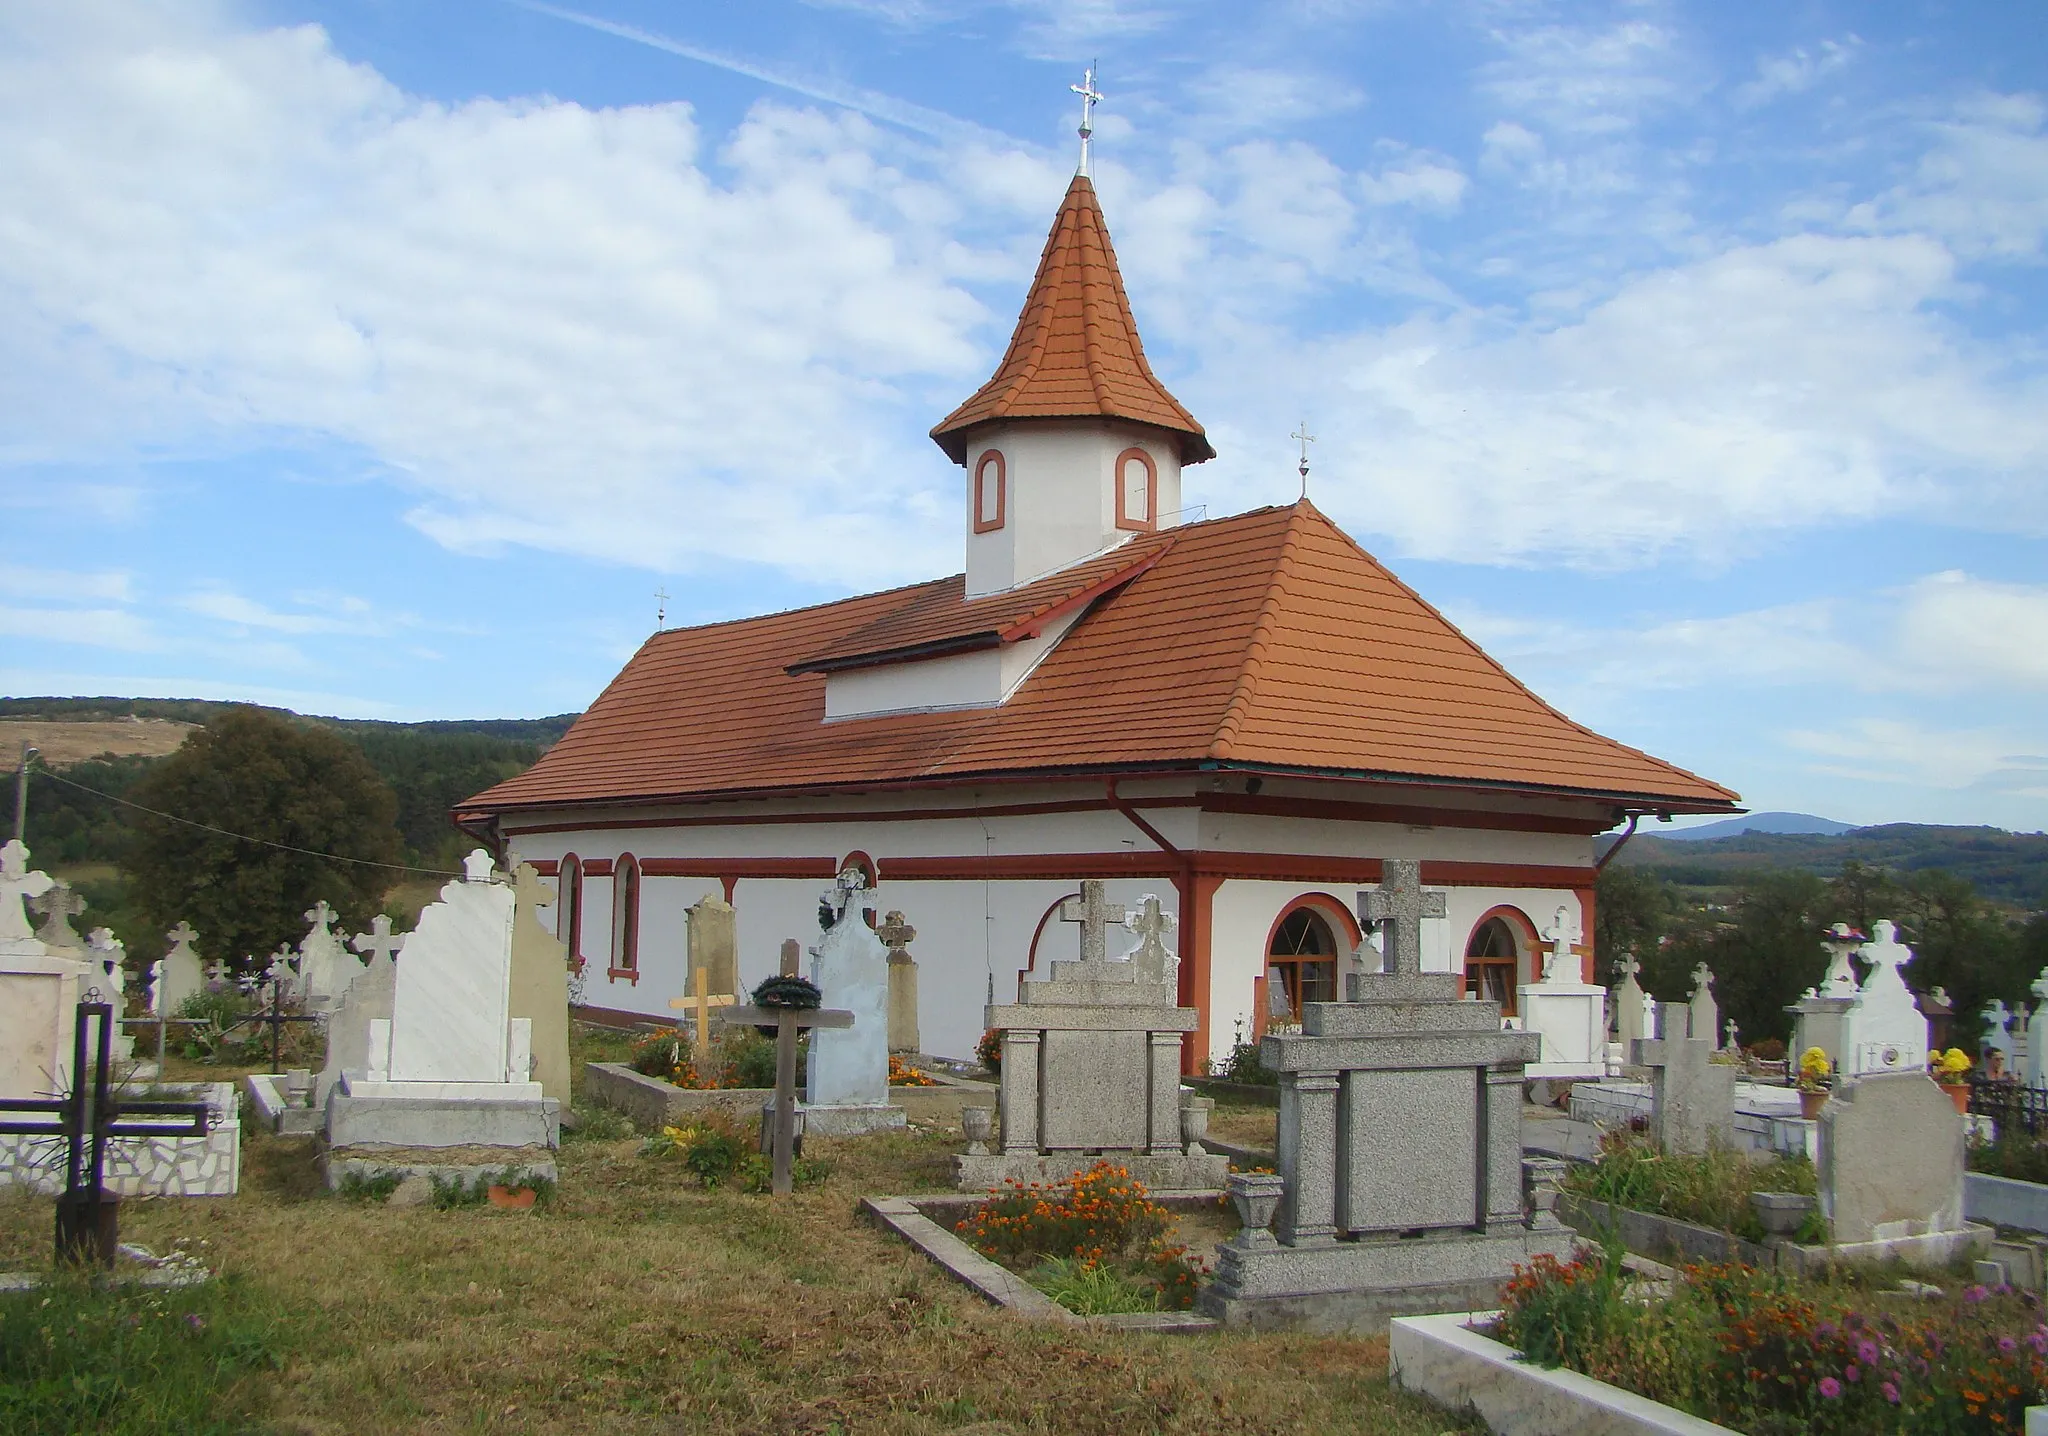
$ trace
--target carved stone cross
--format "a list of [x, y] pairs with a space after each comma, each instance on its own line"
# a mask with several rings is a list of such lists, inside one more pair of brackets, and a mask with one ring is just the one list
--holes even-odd
[[1105, 884], [1099, 880], [1084, 880], [1081, 885], [1080, 896], [1063, 899], [1060, 908], [1060, 920], [1081, 924], [1079, 947], [1081, 961], [1099, 963], [1107, 961], [1106, 927], [1110, 924], [1122, 924], [1126, 919], [1126, 909], [1120, 904], [1110, 904], [1105, 899]]
[[392, 933], [390, 916], [380, 913], [372, 921], [370, 932], [356, 934], [349, 943], [360, 955], [365, 966], [374, 966], [379, 957], [394, 963], [406, 940], [406, 935]]
[[493, 863], [488, 851], [478, 847], [463, 859], [464, 879], [469, 882], [490, 882], [493, 878]]
[[177, 926], [166, 933], [166, 937], [173, 945], [173, 949], [183, 948], [189, 951], [200, 935], [196, 929], [192, 928], [188, 921], [181, 921]]
[[23, 899], [39, 897], [53, 886], [54, 881], [45, 873], [28, 869], [29, 849], [16, 837], [0, 847], [0, 940], [28, 940], [34, 937], [23, 907]]
[[323, 899], [317, 900], [315, 906], [302, 914], [303, 919], [316, 929], [324, 931], [337, 919], [338, 913]]
[[1175, 916], [1164, 911], [1157, 895], [1145, 894], [1138, 909], [1125, 917], [1124, 926], [1140, 938], [1140, 944], [1129, 957], [1139, 967], [1139, 976], [1143, 981], [1158, 982], [1165, 981], [1175, 966], [1174, 954], [1166, 947], [1165, 939], [1175, 926]]
[[61, 880], [53, 882], [46, 892], [30, 901], [29, 905], [45, 918], [36, 935], [47, 947], [62, 949], [75, 949], [84, 945], [69, 921], [82, 914], [89, 904]]
[[1556, 910], [1552, 925], [1542, 934], [1549, 944], [1549, 951], [1545, 954], [1542, 973], [1542, 982], [1562, 980], [1563, 975], [1570, 972], [1573, 943], [1578, 934], [1577, 927], [1567, 907], [1560, 905]]
[[279, 949], [271, 955], [265, 975], [268, 981], [281, 986], [288, 985], [294, 976], [293, 965], [296, 955], [289, 943], [281, 943]]
[[1625, 952], [1615, 969], [1619, 982], [1624, 983], [1636, 978], [1642, 969], [1633, 951]]
[[885, 914], [884, 921], [874, 929], [877, 936], [889, 950], [891, 961], [908, 960], [904, 950], [916, 939], [917, 930], [909, 924], [901, 911], [892, 910]]
[[1383, 878], [1378, 888], [1358, 894], [1358, 911], [1361, 922], [1383, 923], [1383, 970], [1389, 974], [1418, 974], [1421, 970], [1421, 920], [1447, 917], [1447, 904], [1444, 892], [1425, 892], [1420, 886], [1418, 859], [1386, 859], [1383, 864]]
[[1821, 986], [1820, 995], [1831, 997], [1853, 997], [1858, 989], [1858, 982], [1849, 958], [1864, 944], [1863, 935], [1842, 922], [1836, 922], [1823, 936], [1822, 945], [1830, 954], [1830, 964]]

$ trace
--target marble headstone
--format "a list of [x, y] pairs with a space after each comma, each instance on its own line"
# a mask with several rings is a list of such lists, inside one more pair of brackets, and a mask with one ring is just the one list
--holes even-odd
[[814, 1030], [810, 1036], [806, 1074], [805, 1131], [829, 1135], [845, 1135], [906, 1125], [905, 1111], [888, 1103], [888, 950], [869, 923], [875, 896], [858, 870], [848, 869], [822, 901], [834, 919], [816, 948], [812, 949], [811, 980], [821, 990], [824, 1008], [851, 1012], [851, 1027]]
[[323, 898], [302, 915], [311, 927], [298, 946], [298, 992], [310, 1012], [327, 1012], [338, 1003], [341, 990], [351, 976], [346, 967], [352, 962], [332, 926], [338, 915]]
[[30, 851], [18, 838], [0, 846], [0, 1098], [33, 1098], [61, 1094], [68, 1086], [76, 1005], [94, 970], [81, 953], [51, 952], [30, 927], [23, 902], [49, 892], [56, 885], [48, 875], [29, 867]]
[[1882, 919], [1874, 924], [1874, 939], [1862, 947], [1860, 954], [1871, 966], [1861, 987], [1852, 1027], [1854, 1048], [1844, 1068], [1851, 1075], [1885, 1072], [1921, 1072], [1928, 1065], [1929, 1027], [1900, 971], [1915, 958], [1910, 948], [1897, 941], [1895, 925]]
[[[465, 860], [465, 877], [445, 884], [438, 901], [424, 908], [417, 928], [407, 939], [394, 993], [386, 1074], [389, 1082], [498, 1083], [527, 1080], [525, 1070], [509, 1076], [511, 1055], [509, 998], [514, 896], [511, 886], [491, 880], [491, 861], [480, 849]], [[372, 1032], [371, 1076], [377, 1076], [376, 1035]]]
[[1857, 1076], [1840, 1084], [1818, 1118], [1818, 1169], [1821, 1210], [1831, 1223], [1834, 1242], [1845, 1244], [1959, 1230], [1964, 1223], [1965, 1125], [1949, 1098], [1923, 1071]]
[[126, 963], [125, 944], [115, 937], [111, 929], [103, 926], [92, 930], [86, 941], [92, 964], [91, 984], [98, 989], [101, 997], [111, 1007], [114, 1019], [110, 1053], [118, 1061], [131, 1061], [133, 1054], [133, 1038], [120, 1023], [126, 1011], [128, 969]]
[[382, 913], [373, 920], [371, 931], [355, 935], [348, 944], [363, 956], [346, 958], [341, 974], [346, 978], [338, 1003], [326, 1022], [327, 1042], [325, 1062], [316, 1079], [314, 1106], [322, 1108], [344, 1070], [366, 1072], [369, 1066], [371, 1022], [389, 1023], [392, 1015], [396, 976], [394, 960], [405, 944], [405, 935], [391, 933], [391, 919]]
[[194, 945], [200, 935], [185, 921], [165, 934], [170, 946], [157, 969], [156, 980], [152, 988], [152, 1012], [167, 1017], [177, 1016], [182, 1005], [189, 997], [206, 990], [204, 964]]

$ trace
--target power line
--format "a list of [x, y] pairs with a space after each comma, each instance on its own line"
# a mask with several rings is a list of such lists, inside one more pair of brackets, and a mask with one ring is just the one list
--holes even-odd
[[237, 833], [212, 825], [156, 810], [61, 776], [45, 768], [37, 770], [39, 776], [155, 817], [242, 841], [297, 854], [311, 856], [329, 861], [430, 876], [461, 877], [463, 873], [378, 862], [322, 852]]

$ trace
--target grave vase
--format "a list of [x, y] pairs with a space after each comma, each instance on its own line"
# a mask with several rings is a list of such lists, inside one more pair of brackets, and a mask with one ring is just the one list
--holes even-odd
[[1967, 1083], [1937, 1083], [1950, 1098], [1959, 1114], [1967, 1116], [1969, 1112], [1969, 1105], [1971, 1090]]
[[1812, 1090], [1801, 1089], [1799, 1093], [1801, 1116], [1803, 1120], [1817, 1120], [1830, 1095], [1826, 1089]]

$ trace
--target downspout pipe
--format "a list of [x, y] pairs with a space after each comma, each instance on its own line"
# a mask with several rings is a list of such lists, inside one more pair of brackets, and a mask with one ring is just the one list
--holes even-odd
[[1596, 874], [1603, 872], [1636, 833], [1638, 823], [1641, 817], [1645, 815], [1643, 811], [1629, 811], [1627, 818], [1627, 824], [1622, 834], [1610, 848], [1596, 863], [1595, 868]]
[[1105, 778], [1105, 798], [1110, 805], [1156, 844], [1158, 848], [1172, 859], [1179, 871], [1173, 880], [1178, 894], [1177, 950], [1181, 977], [1191, 985], [1186, 998], [1192, 998], [1194, 930], [1193, 909], [1195, 898], [1195, 856], [1178, 848], [1118, 792], [1118, 777]]

